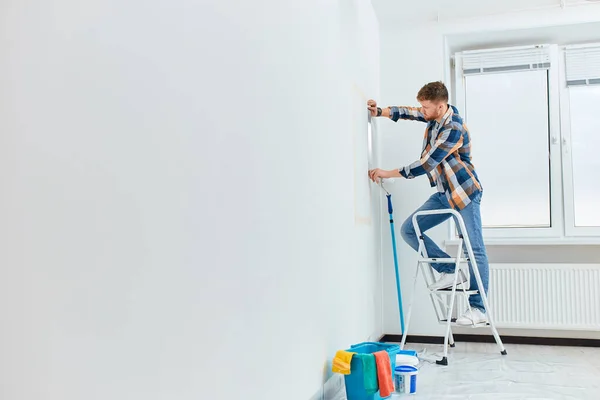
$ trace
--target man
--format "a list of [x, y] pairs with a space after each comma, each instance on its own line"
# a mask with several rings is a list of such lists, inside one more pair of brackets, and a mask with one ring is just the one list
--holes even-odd
[[[417, 96], [417, 101], [421, 104], [421, 108], [393, 106], [381, 109], [374, 100], [368, 100], [367, 105], [372, 116], [386, 117], [396, 122], [400, 119], [421, 121], [427, 123], [422, 153], [419, 160], [403, 168], [392, 170], [375, 169], [368, 172], [370, 179], [375, 182], [382, 178], [403, 177], [409, 179], [426, 174], [432, 187], [436, 187], [437, 191], [416, 211], [454, 208], [460, 213], [464, 221], [484, 288], [487, 296], [489, 277], [489, 265], [483, 240], [480, 210], [482, 187], [471, 161], [469, 133], [456, 108], [448, 104], [448, 90], [442, 82], [431, 82], [421, 88]], [[470, 295], [469, 302], [472, 310], [466, 312], [457, 320], [457, 324], [464, 325], [487, 322], [486, 311], [480, 294]], [[431, 264], [441, 275], [439, 280], [430, 286], [431, 290], [451, 287], [455, 276], [455, 265], [449, 263]], [[413, 249], [418, 250], [418, 241], [412, 221], [412, 214], [403, 224], [401, 229], [402, 237]], [[450, 213], [441, 215], [428, 215], [419, 217], [419, 225], [423, 233], [450, 218]], [[427, 235], [423, 234], [428, 257], [435, 258], [450, 258]], [[477, 284], [473, 273], [470, 273], [470, 289], [477, 290]], [[464, 283], [464, 277], [459, 276], [457, 283]]]

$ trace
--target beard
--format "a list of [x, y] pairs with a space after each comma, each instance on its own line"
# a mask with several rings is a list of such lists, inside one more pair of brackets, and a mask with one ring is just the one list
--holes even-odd
[[425, 120], [429, 122], [429, 121], [433, 121], [438, 119], [439, 118], [443, 116], [444, 115], [440, 112], [432, 115], [429, 115], [425, 116]]

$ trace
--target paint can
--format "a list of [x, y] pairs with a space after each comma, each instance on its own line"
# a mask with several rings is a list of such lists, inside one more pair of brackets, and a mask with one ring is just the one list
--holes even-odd
[[416, 392], [417, 376], [418, 370], [416, 367], [409, 365], [400, 365], [395, 368], [394, 375], [394, 380], [395, 392], [398, 394], [415, 394]]

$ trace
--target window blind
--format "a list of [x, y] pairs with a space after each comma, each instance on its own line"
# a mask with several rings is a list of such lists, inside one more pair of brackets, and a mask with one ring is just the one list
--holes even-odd
[[470, 51], [466, 51], [462, 53], [463, 75], [516, 71], [543, 69], [550, 69], [550, 49], [549, 45], [537, 45], [531, 46], [497, 49]]
[[600, 84], [600, 44], [593, 44], [595, 45], [575, 46], [565, 47], [566, 73], [567, 85], [572, 86]]

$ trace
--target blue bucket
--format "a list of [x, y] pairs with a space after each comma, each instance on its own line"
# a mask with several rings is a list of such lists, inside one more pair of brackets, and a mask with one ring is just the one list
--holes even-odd
[[[362, 361], [358, 358], [352, 358], [351, 365], [351, 373], [344, 376], [346, 389], [347, 400], [381, 400], [379, 393], [371, 394], [367, 393], [364, 386], [364, 378]], [[391, 377], [394, 378], [395, 363], [396, 355], [400, 350], [398, 345], [380, 343], [378, 342], [366, 342], [354, 345], [345, 351], [361, 354], [371, 354], [380, 351], [387, 351], [391, 362]]]

